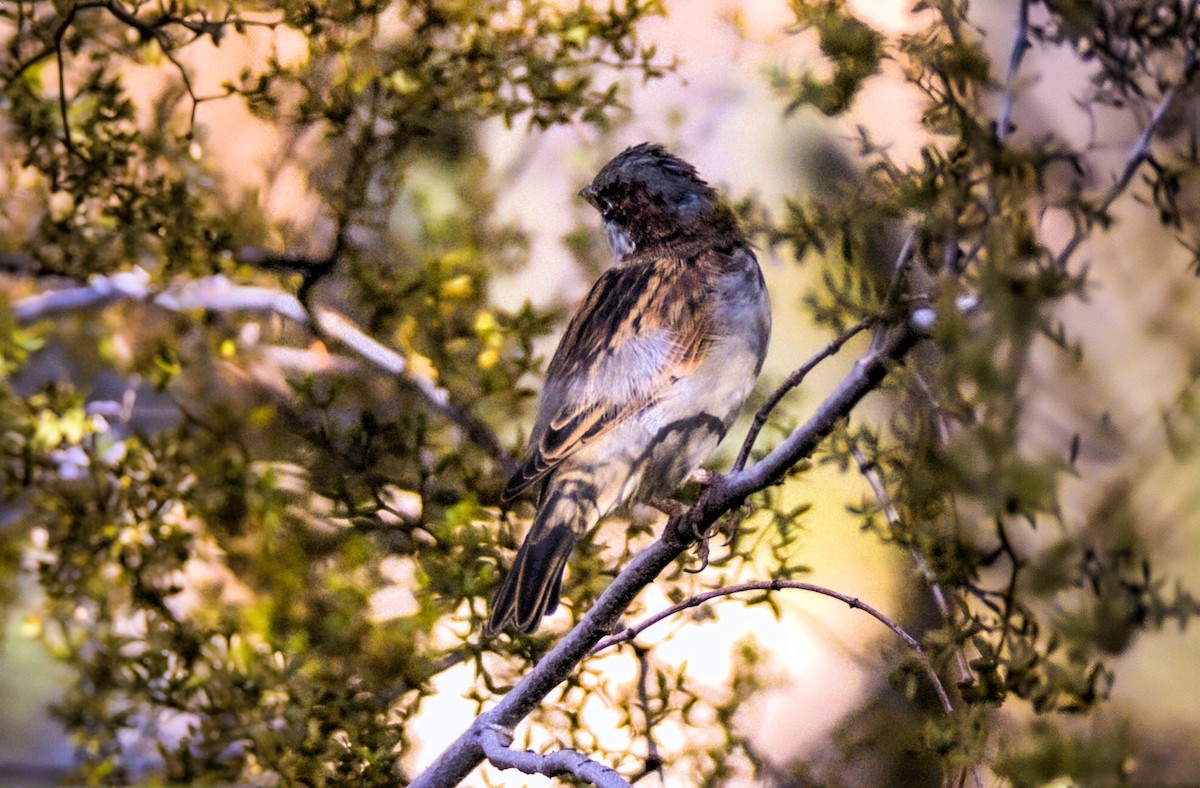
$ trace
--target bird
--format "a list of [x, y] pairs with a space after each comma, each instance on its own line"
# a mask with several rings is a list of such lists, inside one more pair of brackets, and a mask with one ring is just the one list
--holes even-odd
[[624, 150], [603, 167], [578, 195], [599, 212], [612, 255], [612, 265], [600, 276], [571, 319], [547, 369], [538, 412], [523, 459], [501, 495], [506, 503], [540, 483], [535, 516], [527, 535], [491, 603], [485, 631], [491, 636], [511, 627], [530, 635], [558, 606], [565, 566], [577, 539], [615, 509], [630, 503], [664, 501], [709, 457], [738, 414], [762, 369], [772, 325], [767, 289], [754, 252], [731, 206], [687, 163], [658, 144], [643, 143]]

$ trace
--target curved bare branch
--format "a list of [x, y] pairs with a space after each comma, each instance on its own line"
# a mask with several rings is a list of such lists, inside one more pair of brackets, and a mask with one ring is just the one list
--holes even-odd
[[940, 679], [930, 663], [920, 643], [892, 619], [869, 604], [859, 599], [823, 586], [799, 581], [773, 580], [749, 582], [715, 589], [695, 595], [665, 609], [634, 626], [604, 638], [594, 646], [591, 653], [595, 654], [612, 646], [631, 641], [650, 627], [684, 610], [696, 607], [716, 598], [749, 591], [776, 591], [786, 589], [803, 590], [833, 598], [843, 602], [853, 609], [862, 610], [883, 624], [904, 641], [918, 656], [947, 714], [953, 714], [953, 705]]

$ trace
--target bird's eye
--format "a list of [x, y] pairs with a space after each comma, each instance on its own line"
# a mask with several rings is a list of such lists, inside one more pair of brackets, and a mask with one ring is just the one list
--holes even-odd
[[609, 212], [612, 206], [610, 201], [605, 197], [597, 195], [595, 199], [598, 208], [602, 214]]

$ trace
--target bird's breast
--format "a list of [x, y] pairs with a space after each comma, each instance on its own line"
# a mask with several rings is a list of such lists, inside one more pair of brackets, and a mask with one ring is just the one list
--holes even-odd
[[[567, 462], [589, 472], [598, 491], [597, 506], [600, 516], [625, 503], [668, 497], [712, 453], [738, 414], [755, 383], [765, 357], [771, 322], [766, 290], [757, 263], [748, 248], [734, 253], [733, 263], [706, 280], [705, 306], [709, 308], [702, 352], [651, 404], [602, 438], [586, 446]], [[622, 353], [603, 363], [591, 384], [620, 387], [627, 376], [621, 373], [641, 364], [656, 370], [674, 347], [670, 332], [648, 333], [625, 345]]]
[[691, 375], [678, 379], [656, 403], [642, 412], [636, 421], [644, 439], [642, 471], [635, 485], [626, 494], [633, 499], [642, 500], [669, 496], [714, 450], [736, 417], [754, 385], [761, 362], [761, 343], [755, 335], [747, 333], [720, 337], [714, 341], [704, 359]]

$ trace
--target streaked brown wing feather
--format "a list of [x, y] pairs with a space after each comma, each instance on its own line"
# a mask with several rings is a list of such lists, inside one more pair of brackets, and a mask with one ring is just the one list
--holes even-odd
[[[701, 260], [669, 256], [613, 268], [602, 275], [572, 319], [549, 366], [539, 414], [524, 463], [508, 483], [503, 496], [506, 501], [531, 486], [563, 460], [654, 403], [675, 379], [687, 375], [702, 359], [707, 348], [711, 321], [709, 299], [705, 298]], [[620, 376], [618, 381], [601, 379]], [[717, 254], [709, 251], [700, 258]]]
[[[555, 465], [572, 452], [603, 432], [606, 426], [612, 422], [612, 415], [595, 408], [588, 411], [568, 415], [566, 420], [559, 423], [551, 422], [536, 442], [531, 438], [528, 455], [518, 472], [510, 479], [503, 496], [504, 500], [509, 500], [537, 481]], [[535, 437], [539, 434], [535, 429]]]

